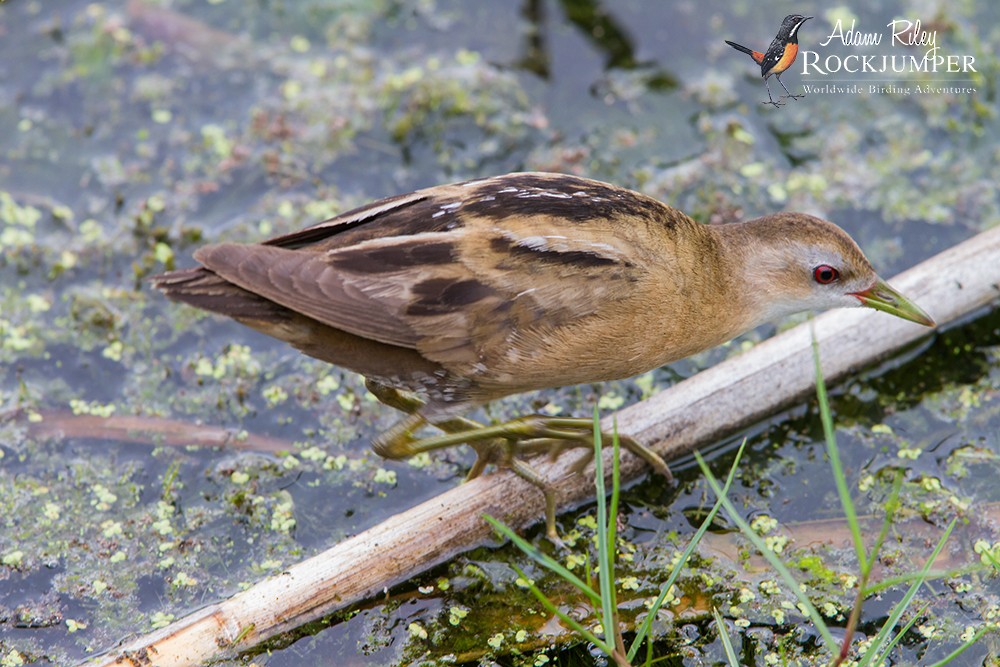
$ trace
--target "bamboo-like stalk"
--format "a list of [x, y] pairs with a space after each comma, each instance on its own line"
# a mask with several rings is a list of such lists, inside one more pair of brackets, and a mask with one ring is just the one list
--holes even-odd
[[[329, 613], [378, 594], [490, 538], [491, 530], [480, 516], [486, 512], [520, 528], [543, 518], [544, 502], [537, 490], [510, 472], [502, 471], [472, 480], [393, 517], [226, 600], [208, 606], [96, 659], [99, 665], [194, 665], [242, 650]], [[828, 380], [839, 378], [929, 334], [926, 328], [873, 311], [859, 309], [831, 311], [760, 344], [649, 399], [620, 411], [616, 416], [619, 431], [653, 447], [668, 460], [761, 419], [813, 391], [814, 381], [810, 343], [813, 329], [824, 355], [823, 372]], [[897, 276], [891, 283], [925, 309], [943, 325], [1000, 299], [1000, 228], [991, 229]], [[573, 449], [554, 462], [538, 461], [535, 467], [558, 490], [562, 509], [589, 500], [593, 493], [593, 472], [571, 475], [572, 465], [584, 452]], [[621, 465], [622, 480], [633, 478], [646, 471], [641, 461], [623, 451]], [[610, 431], [613, 422], [609, 417], [603, 424]]]

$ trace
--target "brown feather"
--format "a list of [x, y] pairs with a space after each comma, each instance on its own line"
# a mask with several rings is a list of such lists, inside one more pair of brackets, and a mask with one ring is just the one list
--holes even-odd
[[[274, 246], [230, 244], [215, 244], [197, 250], [194, 257], [212, 272], [243, 289], [259, 295], [295, 312], [333, 327], [387, 344], [414, 348], [418, 340], [415, 334], [388, 304], [393, 299], [383, 298], [381, 303], [365, 293], [367, 283], [336, 272], [325, 254], [306, 253]], [[393, 300], [403, 305], [402, 294]]]

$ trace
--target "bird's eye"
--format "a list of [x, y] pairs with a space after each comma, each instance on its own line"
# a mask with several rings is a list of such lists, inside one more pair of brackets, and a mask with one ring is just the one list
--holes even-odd
[[832, 283], [839, 278], [839, 271], [833, 267], [824, 264], [816, 267], [814, 270], [814, 280], [818, 283], [823, 285]]

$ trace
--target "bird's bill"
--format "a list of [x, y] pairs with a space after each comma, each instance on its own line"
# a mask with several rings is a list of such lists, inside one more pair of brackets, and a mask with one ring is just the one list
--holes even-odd
[[927, 326], [935, 326], [934, 320], [918, 306], [890, 286], [884, 280], [878, 279], [873, 286], [866, 290], [853, 294], [864, 306], [885, 312], [907, 320]]

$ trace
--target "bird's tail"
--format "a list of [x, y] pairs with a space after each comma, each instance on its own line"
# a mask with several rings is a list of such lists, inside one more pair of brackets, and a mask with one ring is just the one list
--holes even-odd
[[728, 40], [725, 40], [727, 44], [740, 51], [749, 55], [756, 63], [761, 64], [765, 58], [765, 54]]
[[734, 42], [727, 40], [725, 40], [726, 43], [735, 49], [739, 51], [747, 54], [753, 57], [754, 53], [753, 50], [749, 49], [749, 48]]
[[287, 309], [237, 286], [206, 269], [200, 267], [183, 270], [179, 270], [153, 277], [152, 282], [153, 286], [163, 292], [168, 298], [240, 320], [282, 321], [288, 319], [289, 315]]

